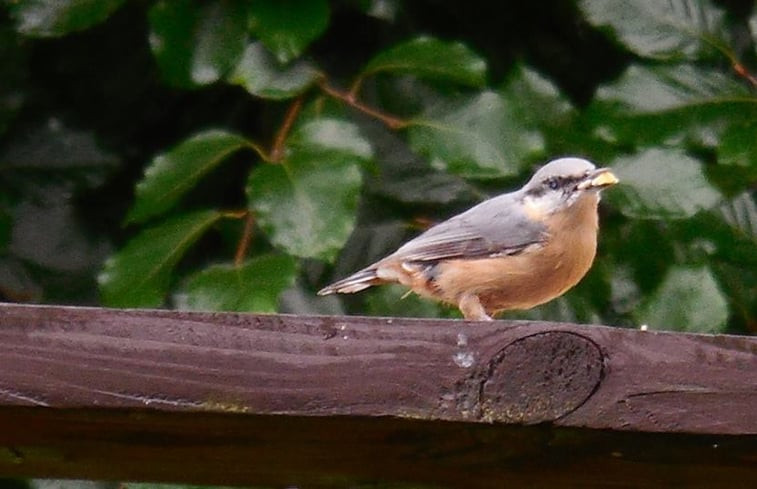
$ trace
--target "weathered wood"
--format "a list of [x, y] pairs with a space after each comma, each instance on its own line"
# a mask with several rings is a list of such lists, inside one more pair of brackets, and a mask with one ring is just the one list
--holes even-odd
[[114, 480], [149, 480], [284, 487], [357, 487], [381, 481], [388, 487], [502, 488], [507, 487], [615, 488], [704, 488], [754, 489], [756, 481], [757, 441], [748, 437], [619, 432], [555, 427], [543, 424], [529, 426], [413, 420], [399, 418], [270, 416], [118, 410], [43, 410], [28, 407], [0, 410], [0, 473], [6, 476], [69, 477]]
[[507, 483], [585, 487], [668, 487], [672, 485], [750, 487], [757, 482], [757, 338], [644, 332], [596, 326], [524, 322], [469, 323], [460, 321], [194, 313], [0, 305], [0, 473], [7, 475], [189, 481], [208, 483], [325, 486], [375, 481], [467, 487], [501, 487]]

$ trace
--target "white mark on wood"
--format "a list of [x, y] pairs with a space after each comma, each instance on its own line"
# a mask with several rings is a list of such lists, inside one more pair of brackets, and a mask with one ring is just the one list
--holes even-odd
[[27, 402], [39, 406], [49, 407], [49, 404], [39, 399], [37, 399], [28, 395], [20, 393], [16, 391], [5, 389], [0, 389], [0, 396], [5, 396], [21, 401]]
[[464, 368], [470, 368], [474, 364], [475, 360], [475, 355], [471, 352], [461, 351], [453, 354], [453, 360], [455, 364], [459, 367]]
[[203, 407], [203, 403], [198, 401], [192, 401], [186, 400], [155, 397], [139, 394], [118, 393], [110, 391], [92, 389], [92, 392], [123, 399], [131, 400], [140, 402], [146, 406], [154, 404], [161, 404], [178, 407]]

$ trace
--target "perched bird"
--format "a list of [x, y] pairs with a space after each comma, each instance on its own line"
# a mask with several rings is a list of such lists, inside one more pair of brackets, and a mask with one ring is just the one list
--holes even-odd
[[400, 283], [421, 296], [441, 301], [458, 307], [467, 320], [491, 320], [492, 315], [507, 310], [528, 309], [560, 296], [580, 281], [590, 268], [596, 254], [599, 194], [601, 190], [618, 182], [616, 176], [607, 168], [597, 169], [594, 164], [581, 158], [567, 157], [552, 161], [540, 168], [521, 189], [489, 199], [460, 214], [430, 228], [383, 259], [319, 291], [319, 295], [357, 292], [374, 285], [385, 283]]

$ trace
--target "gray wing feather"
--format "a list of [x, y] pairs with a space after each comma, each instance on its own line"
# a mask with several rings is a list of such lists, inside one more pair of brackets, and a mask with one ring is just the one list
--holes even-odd
[[546, 238], [546, 227], [542, 224], [529, 219], [527, 215], [521, 210], [518, 201], [521, 197], [519, 192], [513, 192], [487, 200], [463, 213], [453, 217], [431, 228], [398, 249], [391, 257], [407, 261], [435, 261], [443, 259], [480, 257], [516, 254], [529, 246], [543, 242]]

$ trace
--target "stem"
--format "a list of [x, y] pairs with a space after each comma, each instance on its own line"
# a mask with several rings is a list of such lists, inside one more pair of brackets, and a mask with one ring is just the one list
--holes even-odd
[[256, 143], [252, 142], [248, 142], [247, 147], [254, 151], [262, 160], [269, 163], [272, 162], [269, 154], [264, 150], [262, 146]]
[[437, 223], [432, 219], [425, 217], [420, 216], [412, 219], [410, 226], [416, 230], [424, 231], [428, 229]]
[[250, 211], [247, 209], [240, 209], [238, 210], [225, 210], [221, 212], [221, 217], [228, 219], [241, 219], [247, 216]]
[[344, 92], [329, 86], [325, 79], [319, 82], [319, 86], [323, 92], [330, 96], [340, 100], [344, 102], [348, 105], [360, 111], [381, 121], [389, 128], [394, 130], [401, 129], [409, 125], [409, 122], [384, 113], [378, 110], [368, 106], [355, 99], [353, 95], [349, 92]]
[[351, 86], [348, 93], [349, 96], [352, 100], [356, 100], [359, 94], [364, 78], [363, 76], [358, 76], [354, 81]]
[[746, 67], [740, 61], [733, 50], [727, 45], [721, 44], [719, 40], [711, 36], [703, 36], [701, 39], [723, 55], [723, 56], [727, 58], [731, 64], [733, 70], [740, 76], [748, 81], [753, 87], [757, 87], [757, 77], [750, 73]]
[[255, 220], [252, 212], [246, 210], [245, 217], [244, 228], [237, 247], [234, 258], [234, 266], [237, 267], [241, 266], [247, 254], [252, 238], [252, 233]]
[[748, 71], [746, 67], [738, 61], [734, 59], [733, 64], [733, 68], [736, 73], [743, 78], [750, 82], [753, 87], [757, 87], [757, 77]]
[[284, 144], [289, 133], [303, 105], [303, 97], [300, 96], [289, 106], [283, 123], [277, 132], [270, 154], [270, 161], [275, 162], [280, 162], [283, 157], [284, 148]]

